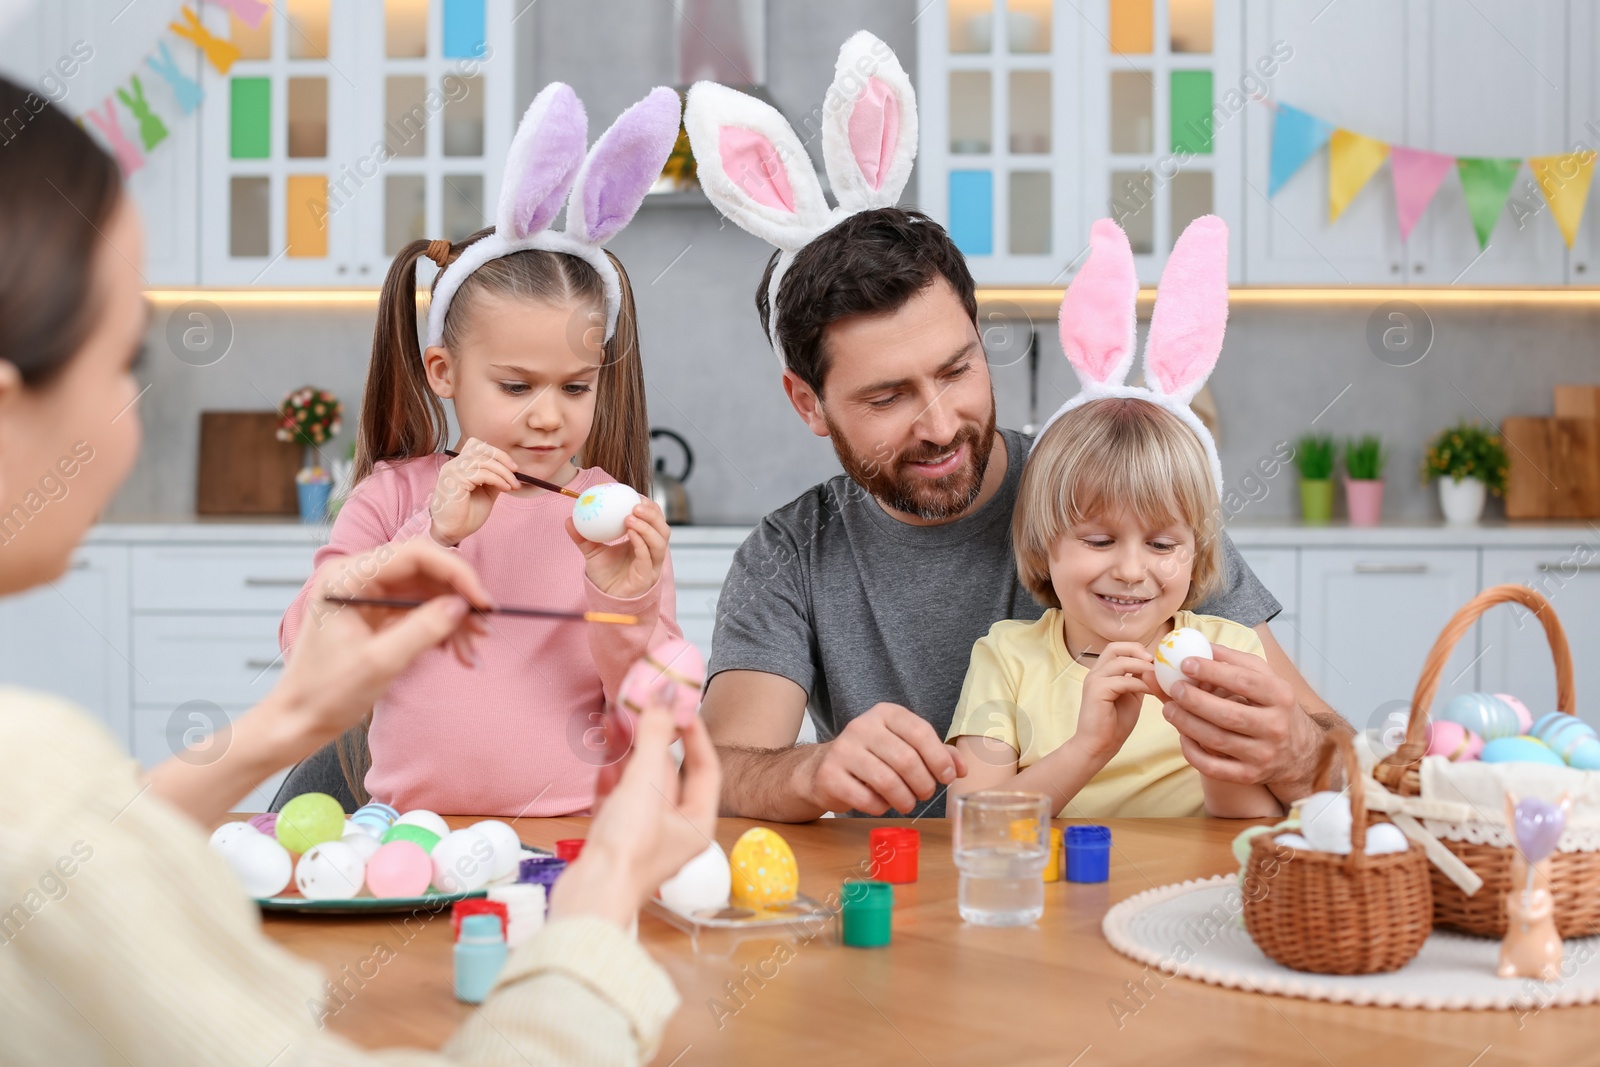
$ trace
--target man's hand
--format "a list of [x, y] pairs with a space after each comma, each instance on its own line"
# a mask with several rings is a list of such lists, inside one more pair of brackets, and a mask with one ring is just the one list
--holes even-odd
[[883, 815], [891, 809], [909, 813], [919, 801], [930, 800], [941, 787], [966, 774], [966, 766], [954, 749], [944, 743], [929, 723], [901, 705], [881, 702], [848, 723], [833, 741], [814, 746], [813, 756], [796, 770], [804, 777], [799, 786], [819, 808], [829, 811], [857, 810], [870, 815]]
[[1201, 774], [1219, 781], [1272, 786], [1274, 782], [1300, 781], [1315, 760], [1324, 732], [1299, 708], [1292, 685], [1276, 676], [1261, 657], [1213, 644], [1213, 660], [1189, 656], [1181, 666], [1190, 681], [1175, 683], [1163, 713], [1179, 732], [1183, 755]]

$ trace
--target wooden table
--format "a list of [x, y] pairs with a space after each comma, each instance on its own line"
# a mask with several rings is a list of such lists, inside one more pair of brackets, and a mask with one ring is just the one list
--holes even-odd
[[[1188, 819], [1110, 819], [1114, 843], [1109, 884], [1047, 884], [1044, 918], [1032, 929], [990, 929], [968, 926], [958, 917], [948, 822], [926, 818], [916, 824], [922, 835], [919, 882], [896, 888], [893, 945], [877, 950], [845, 949], [828, 933], [780, 953], [775, 942], [743, 945], [730, 959], [696, 958], [685, 935], [647, 914], [640, 919], [639, 939], [670, 973], [684, 1001], [665, 1033], [657, 1063], [687, 1067], [695, 1063], [957, 1064], [1336, 1064], [1479, 1067], [1506, 1063], [1552, 1065], [1599, 1061], [1600, 1007], [1552, 1008], [1519, 1017], [1511, 1012], [1434, 1012], [1330, 1005], [1222, 989], [1179, 978], [1168, 980], [1108, 948], [1099, 925], [1108, 906], [1148, 888], [1235, 870], [1228, 844], [1244, 823]], [[327, 1025], [366, 1046], [440, 1045], [469, 1012], [451, 994], [451, 928], [447, 910], [436, 918], [263, 916], [266, 934], [324, 967], [334, 988]], [[823, 900], [867, 863], [869, 828], [903, 821], [830, 819], [778, 829], [795, 849], [803, 892]], [[519, 820], [517, 830], [528, 844], [549, 847], [559, 838], [584, 836], [587, 819]], [[717, 837], [726, 850], [753, 821], [723, 818]]]

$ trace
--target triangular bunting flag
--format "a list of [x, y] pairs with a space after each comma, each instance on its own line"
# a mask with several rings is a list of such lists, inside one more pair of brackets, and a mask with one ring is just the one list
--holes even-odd
[[1539, 187], [1565, 240], [1567, 247], [1571, 249], [1584, 212], [1596, 157], [1594, 150], [1566, 154], [1529, 158], [1528, 164]]
[[1329, 222], [1336, 221], [1354, 198], [1382, 165], [1389, 153], [1388, 144], [1345, 129], [1336, 129], [1330, 137], [1329, 168]]
[[1455, 158], [1449, 155], [1392, 145], [1390, 152], [1390, 161], [1396, 207], [1402, 240], [1406, 240], [1438, 189], [1444, 177], [1455, 166]]
[[1330, 124], [1303, 111], [1283, 104], [1277, 104], [1275, 112], [1273, 126], [1269, 183], [1269, 197], [1275, 194], [1309, 157], [1329, 141], [1333, 128]]
[[1522, 161], [1515, 159], [1460, 157], [1457, 164], [1467, 204], [1481, 250], [1486, 247], [1494, 227], [1502, 211]]

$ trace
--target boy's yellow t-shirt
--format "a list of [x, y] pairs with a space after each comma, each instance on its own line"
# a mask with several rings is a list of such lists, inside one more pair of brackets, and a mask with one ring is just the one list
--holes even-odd
[[[982, 736], [1001, 741], [1019, 752], [1018, 769], [1026, 768], [1069, 740], [1076, 732], [1083, 682], [1090, 669], [1067, 655], [1060, 609], [1049, 609], [1038, 621], [999, 621], [973, 647], [969, 668], [946, 741], [962, 736]], [[1200, 775], [1182, 756], [1178, 732], [1161, 714], [1162, 701], [1147, 695], [1138, 722], [1118, 754], [1057, 813], [1059, 817], [1103, 818], [1121, 816], [1170, 817], [1203, 815], [1203, 796]], [[1226, 619], [1179, 610], [1174, 617], [1174, 626], [1198, 629], [1210, 642], [1264, 657], [1260, 639], [1252, 629]]]

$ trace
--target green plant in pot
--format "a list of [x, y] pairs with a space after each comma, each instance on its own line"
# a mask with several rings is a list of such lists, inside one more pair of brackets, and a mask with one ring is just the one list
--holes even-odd
[[1335, 448], [1331, 435], [1308, 435], [1301, 438], [1296, 446], [1294, 459], [1300, 478], [1299, 483], [1303, 522], [1315, 524], [1325, 524], [1330, 520], [1332, 512], [1333, 490], [1332, 474], [1334, 466]]
[[1369, 434], [1346, 442], [1344, 452], [1346, 500], [1351, 526], [1376, 526], [1380, 522], [1384, 485], [1382, 474], [1387, 458], [1380, 439], [1375, 435]]
[[1471, 524], [1478, 521], [1488, 493], [1503, 495], [1508, 469], [1502, 440], [1499, 435], [1465, 419], [1456, 426], [1440, 431], [1428, 444], [1422, 468], [1422, 481], [1438, 480], [1441, 508], [1448, 523], [1455, 524]]

